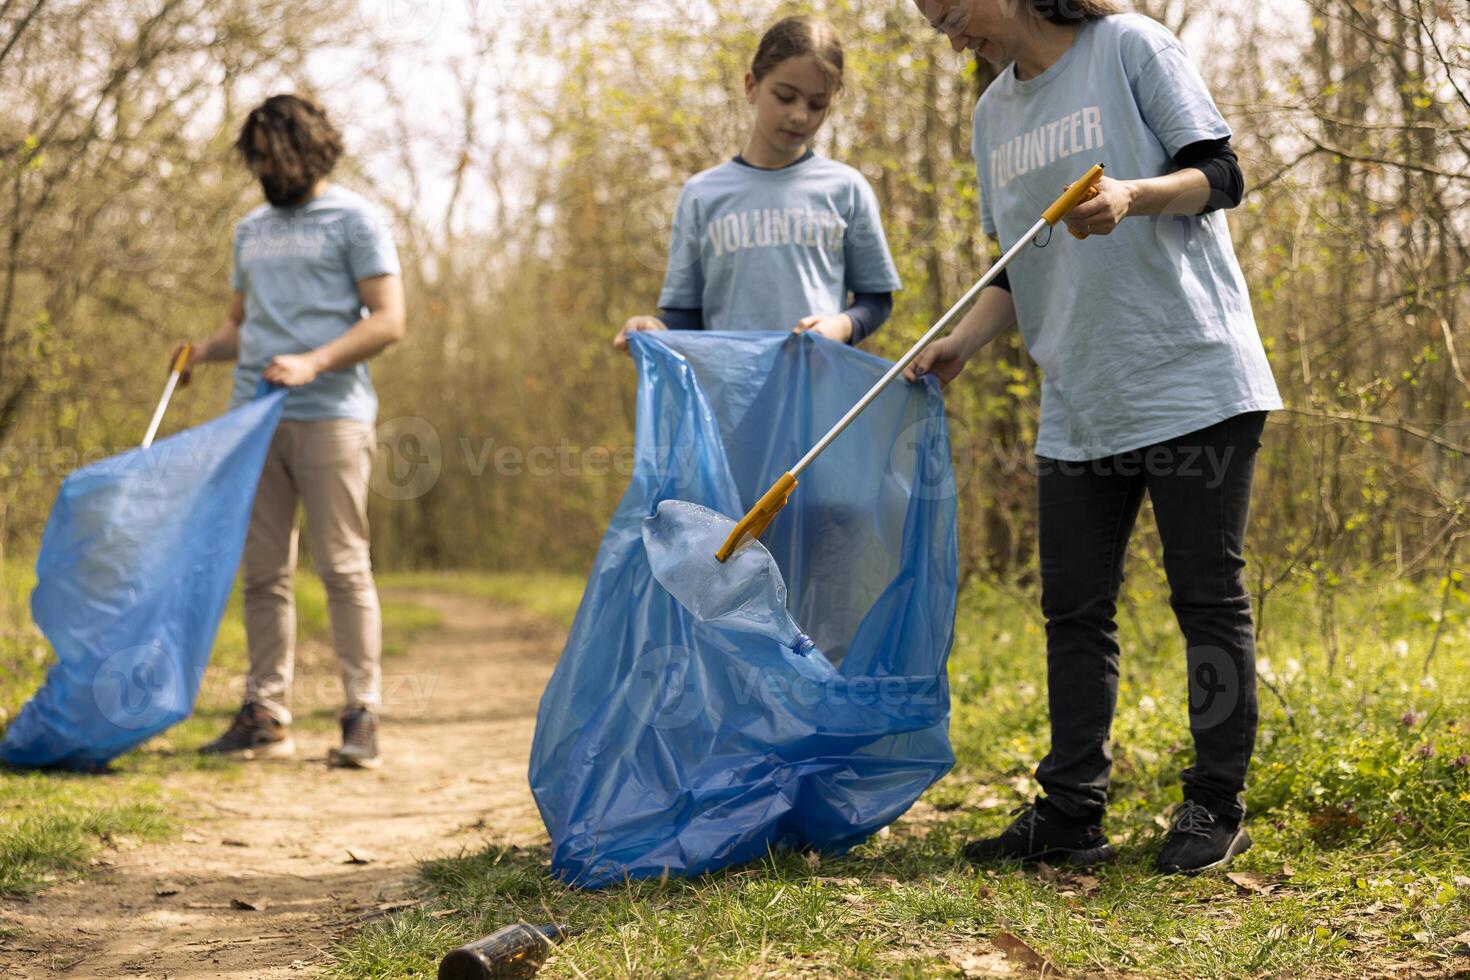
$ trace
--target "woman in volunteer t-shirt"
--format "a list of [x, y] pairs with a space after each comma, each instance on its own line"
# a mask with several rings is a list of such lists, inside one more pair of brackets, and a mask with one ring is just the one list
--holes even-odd
[[983, 346], [1015, 325], [1044, 376], [1037, 446], [1039, 551], [1047, 645], [1051, 746], [1035, 775], [1044, 792], [997, 837], [971, 842], [964, 853], [976, 862], [1012, 859], [1091, 864], [1114, 856], [1100, 825], [1107, 800], [1119, 655], [1115, 614], [1128, 538], [1146, 491], [1154, 506], [1174, 612], [1185, 637], [1194, 764], [1183, 772], [1184, 794], [1157, 862], [1160, 871], [1191, 873], [1222, 864], [1249, 846], [1241, 798], [1257, 724], [1251, 601], [1243, 580], [1243, 551], [1253, 467], [1267, 411], [1281, 407], [1222, 210], [1239, 204], [1244, 185], [1226, 125], [1183, 47], [1167, 29], [1142, 15], [1121, 13], [1104, 0], [916, 0], [921, 11], [958, 51], [971, 50], [1003, 70], [978, 101], [973, 131], [983, 230], [1009, 249], [1065, 187], [1097, 162], [1107, 165], [1097, 196], [1068, 213], [1067, 225], [1088, 238], [1060, 234], [1015, 259], [995, 287], [985, 289], [955, 332], [931, 345], [907, 370], [911, 380], [928, 373], [947, 384]]

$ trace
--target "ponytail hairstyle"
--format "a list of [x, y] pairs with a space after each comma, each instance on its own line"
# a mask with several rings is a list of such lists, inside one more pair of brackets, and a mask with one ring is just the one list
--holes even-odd
[[1122, 8], [1112, 0], [1026, 0], [1033, 12], [1043, 19], [1055, 24], [1064, 25], [1076, 25], [1097, 20], [1122, 12]]
[[810, 15], [785, 17], [769, 29], [762, 38], [751, 66], [751, 72], [758, 83], [781, 63], [792, 58], [813, 56], [827, 81], [829, 92], [835, 95], [843, 90], [844, 54], [842, 43], [834, 28], [826, 21]]

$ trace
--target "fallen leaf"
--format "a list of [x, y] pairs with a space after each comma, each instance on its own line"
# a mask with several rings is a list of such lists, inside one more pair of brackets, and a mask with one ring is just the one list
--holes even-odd
[[1283, 865], [1281, 873], [1283, 877], [1289, 878], [1295, 876], [1295, 869], [1288, 863]]
[[250, 845], [246, 842], [242, 840], [230, 838], [225, 838], [220, 841], [221, 845], [235, 847], [249, 847]]
[[182, 890], [182, 886], [171, 882], [160, 882], [155, 889], [155, 895], [158, 897], [165, 897], [178, 894]]
[[1011, 975], [1016, 970], [1006, 959], [1005, 955], [999, 951], [981, 948], [971, 949], [951, 950], [947, 955], [949, 962], [967, 978]]
[[1085, 895], [1090, 894], [1100, 888], [1100, 881], [1095, 876], [1084, 874], [1075, 876], [1072, 880], [1073, 884]]
[[1058, 968], [1041, 954], [1013, 934], [1003, 931], [995, 934], [992, 938], [994, 945], [1002, 951], [1009, 960], [1036, 971], [1043, 977], [1061, 977], [1065, 976]]
[[877, 832], [877, 836], [881, 839], [888, 839], [891, 835], [892, 831], [890, 826], [884, 826]]
[[852, 877], [829, 877], [819, 876], [812, 879], [814, 882], [839, 887], [855, 887], [861, 884], [859, 879]]
[[348, 859], [342, 863], [357, 865], [364, 865], [372, 863], [376, 860], [373, 855], [360, 849], [347, 849]]
[[807, 867], [811, 869], [819, 868], [821, 861], [820, 855], [814, 851], [808, 851], [803, 856], [803, 860]]
[[1038, 875], [1041, 880], [1048, 883], [1055, 882], [1058, 878], [1058, 873], [1056, 869], [1045, 862], [1039, 862], [1037, 866]]
[[269, 900], [266, 896], [257, 898], [247, 899], [233, 898], [231, 901], [231, 907], [238, 910], [263, 911], [269, 906]]
[[421, 903], [417, 900], [404, 900], [400, 901], [384, 902], [376, 905], [377, 911], [388, 911], [415, 906]]
[[1265, 896], [1270, 894], [1277, 886], [1273, 883], [1268, 882], [1259, 875], [1249, 872], [1228, 872], [1226, 877], [1244, 891], [1251, 892]]
[[461, 910], [456, 908], [436, 910], [430, 913], [429, 912], [429, 917], [437, 919], [446, 917], [451, 915], [458, 914]]

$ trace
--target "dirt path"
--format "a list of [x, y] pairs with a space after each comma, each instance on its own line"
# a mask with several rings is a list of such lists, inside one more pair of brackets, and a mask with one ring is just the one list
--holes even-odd
[[[386, 764], [376, 772], [328, 770], [324, 756], [337, 741], [336, 732], [295, 732], [298, 751], [295, 760], [250, 764], [242, 779], [222, 784], [205, 772], [177, 777], [190, 802], [176, 818], [187, 830], [181, 840], [113, 853], [112, 867], [29, 900], [0, 900], [0, 925], [20, 927], [22, 934], [0, 941], [0, 978], [300, 978], [317, 974], [331, 943], [397, 904], [411, 902], [420, 892], [414, 868], [419, 859], [474, 846], [485, 836], [531, 841], [543, 833], [525, 778], [537, 702], [561, 647], [562, 633], [528, 614], [470, 599], [427, 593], [398, 593], [440, 611], [443, 626], [417, 638], [405, 655], [385, 662], [385, 707], [380, 736]], [[307, 672], [331, 670], [324, 657], [301, 657]], [[349, 850], [369, 863], [350, 864]], [[237, 900], [263, 909], [238, 908]]]

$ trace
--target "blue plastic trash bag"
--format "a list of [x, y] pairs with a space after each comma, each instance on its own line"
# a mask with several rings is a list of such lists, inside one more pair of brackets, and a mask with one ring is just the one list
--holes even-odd
[[[562, 657], [541, 701], [530, 765], [530, 783], [551, 838], [553, 871], [566, 880], [590, 888], [638, 877], [701, 874], [787, 847], [841, 853], [895, 819], [949, 769], [947, 658], [952, 639], [957, 573], [955, 490], [941, 394], [935, 382], [893, 385], [804, 473], [789, 502], [760, 540], [780, 569], [743, 596], [691, 614], [652, 574], [649, 552], [696, 577], [704, 557], [680, 558], [676, 538], [644, 540], [644, 525], [664, 501], [686, 501], [736, 519], [880, 377], [889, 364], [864, 352], [806, 334], [663, 332], [629, 338], [640, 375], [634, 473], [600, 548]], [[783, 580], [790, 622], [765, 612], [756, 632], [743, 609], [767, 609]], [[729, 525], [714, 518], [704, 530], [690, 529], [690, 548], [706, 549]], [[698, 511], [685, 509], [680, 519], [699, 524]], [[673, 528], [667, 512], [651, 529]], [[705, 595], [692, 580], [687, 598]]]
[[0, 760], [15, 766], [95, 770], [190, 714], [240, 560], [255, 491], [287, 391], [277, 388], [207, 423], [77, 470], [65, 478], [44, 531], [31, 603], [33, 618], [52, 645], [57, 659], [41, 688], [9, 726], [0, 747]]

